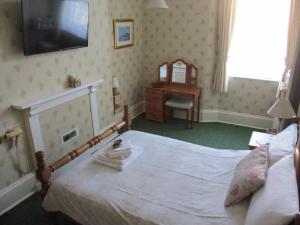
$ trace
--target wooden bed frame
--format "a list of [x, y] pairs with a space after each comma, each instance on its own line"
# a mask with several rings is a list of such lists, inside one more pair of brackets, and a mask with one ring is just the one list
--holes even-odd
[[[121, 129], [130, 130], [131, 126], [131, 118], [130, 118], [127, 104], [124, 107], [124, 114], [123, 121], [116, 124], [99, 135], [95, 137], [90, 140], [84, 145], [80, 147], [75, 149], [61, 158], [57, 161], [51, 165], [47, 165], [45, 158], [45, 154], [43, 151], [39, 151], [35, 154], [37, 162], [37, 167], [36, 174], [38, 179], [42, 185], [42, 194], [46, 195], [51, 184], [51, 178], [53, 173], [60, 168], [66, 165], [73, 160], [78, 157], [91, 148], [98, 144], [102, 141]], [[299, 198], [300, 203], [300, 155], [299, 142], [298, 145], [295, 149], [295, 167], [297, 179]], [[300, 211], [296, 216], [294, 220], [290, 225], [300, 225]], [[300, 118], [296, 118], [296, 119], [291, 121], [299, 125]]]

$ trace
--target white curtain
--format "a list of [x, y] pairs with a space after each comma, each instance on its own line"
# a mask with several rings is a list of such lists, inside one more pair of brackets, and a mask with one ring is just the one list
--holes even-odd
[[288, 91], [290, 90], [291, 82], [289, 82], [289, 76], [287, 75], [293, 76], [294, 72], [299, 49], [300, 39], [299, 41], [300, 35], [300, 1], [298, 0], [291, 0], [291, 8], [289, 24], [288, 39], [287, 48], [286, 63], [286, 67], [283, 76], [282, 81], [286, 83], [288, 86]]
[[228, 86], [228, 78], [226, 73], [227, 71], [227, 62], [229, 49], [232, 35], [233, 31], [235, 16], [236, 10], [237, 0], [221, 0], [217, 2], [219, 2], [218, 15], [218, 54], [216, 70], [213, 81], [213, 90], [224, 93], [227, 92]]

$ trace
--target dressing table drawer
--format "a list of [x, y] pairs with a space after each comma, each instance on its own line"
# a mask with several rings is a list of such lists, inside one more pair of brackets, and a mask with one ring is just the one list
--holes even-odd
[[162, 103], [163, 105], [164, 97], [165, 96], [159, 96], [153, 95], [151, 96], [146, 94], [145, 98], [146, 102], [157, 103]]
[[164, 108], [163, 110], [164, 104], [164, 91], [158, 88], [147, 87], [145, 88], [146, 112], [146, 119], [162, 122], [163, 122]]
[[162, 89], [149, 87], [147, 87], [145, 88], [146, 96], [148, 95], [149, 96], [163, 97], [164, 94]]

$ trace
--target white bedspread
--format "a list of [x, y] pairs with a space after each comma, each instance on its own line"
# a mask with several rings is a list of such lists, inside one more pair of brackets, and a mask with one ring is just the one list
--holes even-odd
[[49, 211], [60, 211], [84, 225], [243, 225], [248, 206], [248, 199], [237, 205], [229, 208], [224, 208], [224, 199], [236, 165], [249, 151], [217, 150], [176, 140], [136, 131], [130, 131], [121, 135], [122, 140], [131, 140], [135, 144], [143, 148], [143, 154], [130, 166], [121, 172], [102, 166], [93, 162], [95, 155], [85, 160], [71, 170], [55, 179], [43, 203], [44, 208]]

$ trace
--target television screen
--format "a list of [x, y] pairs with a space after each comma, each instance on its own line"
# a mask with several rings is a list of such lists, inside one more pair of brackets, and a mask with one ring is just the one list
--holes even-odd
[[22, 0], [23, 30], [24, 54], [29, 55], [48, 52], [74, 48], [84, 47], [88, 46], [88, 0]]

